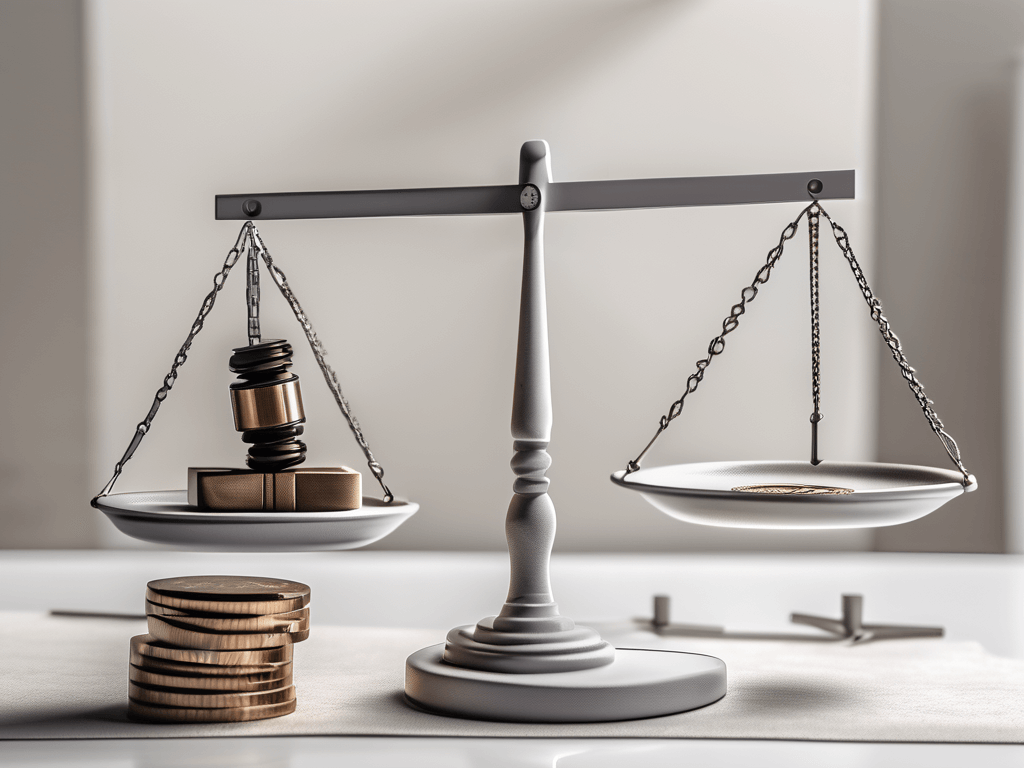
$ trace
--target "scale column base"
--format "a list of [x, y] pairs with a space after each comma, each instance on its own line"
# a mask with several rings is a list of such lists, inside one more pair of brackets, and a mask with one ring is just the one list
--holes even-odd
[[575, 671], [546, 673], [497, 673], [459, 667], [443, 661], [444, 643], [419, 650], [409, 657], [406, 666], [406, 698], [416, 707], [438, 714], [473, 719], [509, 722], [561, 723], [609, 722], [669, 715], [699, 708], [715, 702], [725, 696], [727, 687], [725, 662], [711, 656], [673, 651], [626, 649], [616, 649], [614, 662], [603, 666]]

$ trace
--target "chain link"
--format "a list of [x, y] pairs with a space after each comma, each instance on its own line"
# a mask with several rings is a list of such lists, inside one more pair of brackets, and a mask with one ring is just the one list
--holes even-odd
[[797, 218], [785, 227], [778, 243], [769, 253], [766, 263], [758, 272], [753, 283], [741, 292], [741, 301], [733, 307], [728, 317], [724, 320], [722, 333], [711, 341], [706, 358], [697, 362], [697, 371], [687, 379], [685, 391], [671, 406], [667, 414], [660, 418], [658, 428], [654, 436], [637, 458], [628, 462], [626, 468], [627, 475], [638, 470], [642, 460], [660, 435], [681, 412], [687, 395], [695, 391], [702, 380], [706, 369], [714, 357], [724, 351], [726, 335], [736, 329], [748, 303], [757, 296], [759, 286], [767, 282], [772, 270], [782, 255], [785, 243], [795, 235], [800, 220], [806, 213], [811, 227], [812, 299], [812, 353], [815, 357], [812, 368], [815, 414], [820, 416], [820, 331], [818, 327], [817, 278], [816, 269], [818, 216], [823, 216], [828, 220], [837, 244], [849, 264], [870, 311], [872, 319], [877, 323], [884, 340], [921, 408], [931, 428], [962, 475], [964, 485], [970, 485], [975, 481], [964, 465], [956, 441], [946, 431], [914, 370], [909, 364], [900, 342], [883, 313], [880, 300], [874, 295], [854, 254], [846, 232], [816, 201], [801, 212]]
[[335, 370], [325, 361], [326, 350], [290, 287], [284, 274], [274, 262], [257, 229], [253, 227], [253, 238], [273, 280], [288, 303], [302, 328], [324, 378], [367, 461], [367, 465], [383, 490], [385, 503], [391, 503], [395, 497], [383, 481], [384, 470], [374, 457], [360, 426], [343, 394]]
[[250, 230], [248, 237], [247, 258], [247, 276], [246, 295], [249, 345], [255, 345], [261, 343], [261, 335], [259, 311], [260, 307], [260, 285], [258, 252]]
[[807, 210], [810, 268], [811, 335], [812, 371], [812, 390], [813, 412], [810, 418], [811, 426], [811, 464], [816, 465], [820, 463], [818, 456], [818, 425], [823, 417], [820, 411], [821, 384], [820, 337], [819, 265], [819, 206], [812, 205]]
[[150, 409], [143, 421], [139, 423], [129, 444], [121, 459], [116, 463], [112, 477], [91, 503], [95, 508], [97, 499], [110, 493], [121, 473], [125, 464], [131, 459], [142, 440], [148, 432], [160, 406], [171, 390], [177, 378], [177, 371], [185, 363], [193, 341], [202, 329], [206, 318], [212, 310], [218, 294], [223, 288], [229, 273], [239, 259], [244, 243], [250, 238], [251, 222], [247, 222], [241, 229], [234, 245], [228, 253], [220, 270], [213, 278], [213, 288], [205, 298], [187, 337], [175, 357], [170, 370], [156, 394]]
[[952, 436], [946, 432], [943, 423], [933, 407], [933, 401], [927, 397], [923, 385], [917, 377], [915, 369], [911, 367], [898, 339], [884, 314], [880, 300], [874, 295], [854, 254], [845, 229], [832, 219], [826, 211], [818, 206], [821, 213], [829, 222], [836, 242], [850, 266], [859, 287], [869, 308], [872, 319], [877, 323], [881, 334], [908, 385], [921, 408], [931, 428], [942, 444], [951, 459], [963, 476], [964, 485], [971, 485], [975, 480], [963, 463], [958, 445]]
[[262, 256], [274, 281], [289, 304], [302, 328], [326, 381], [367, 460], [370, 470], [383, 489], [385, 503], [391, 503], [395, 498], [383, 480], [384, 469], [374, 458], [362, 432], [361, 428], [341, 390], [336, 374], [325, 360], [326, 352], [310, 322], [287, 282], [285, 275], [274, 262], [261, 237], [252, 222], [246, 222], [240, 231], [234, 246], [229, 252], [220, 271], [214, 277], [214, 287], [206, 297], [186, 339], [175, 358], [170, 371], [156, 394], [152, 405], [144, 420], [137, 425], [135, 433], [121, 460], [116, 463], [112, 477], [92, 502], [94, 508], [99, 498], [111, 492], [127, 461], [131, 459], [142, 440], [148, 432], [161, 403], [165, 400], [177, 377], [177, 371], [185, 362], [193, 341], [201, 330], [232, 268], [240, 257], [243, 248], [248, 247], [247, 296], [249, 339], [252, 344], [254, 329], [256, 344], [260, 340], [258, 310], [259, 298], [258, 257]]
[[740, 301], [732, 307], [729, 314], [722, 323], [722, 332], [710, 342], [706, 358], [696, 363], [696, 370], [687, 380], [684, 391], [680, 397], [672, 403], [667, 413], [660, 418], [658, 428], [652, 439], [636, 458], [627, 463], [626, 474], [637, 471], [643, 458], [661, 434], [682, 411], [687, 396], [696, 391], [714, 357], [721, 354], [725, 347], [725, 337], [738, 327], [740, 318], [745, 312], [747, 304], [753, 301], [759, 293], [759, 286], [767, 283], [773, 270], [783, 253], [786, 242], [794, 237], [800, 220], [812, 206], [809, 206], [792, 222], [785, 227], [776, 246], [769, 251], [765, 264], [760, 268], [751, 284], [742, 290]]

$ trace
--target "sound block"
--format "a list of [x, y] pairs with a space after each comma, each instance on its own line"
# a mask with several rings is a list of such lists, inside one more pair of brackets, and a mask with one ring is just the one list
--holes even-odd
[[222, 468], [190, 467], [188, 471], [188, 498], [190, 505], [201, 511], [289, 511], [312, 512], [353, 510], [361, 507], [361, 474], [347, 467], [310, 468], [302, 467], [273, 472]]

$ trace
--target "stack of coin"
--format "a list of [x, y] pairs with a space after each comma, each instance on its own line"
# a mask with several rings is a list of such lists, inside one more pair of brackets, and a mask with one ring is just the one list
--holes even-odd
[[297, 702], [292, 678], [293, 644], [309, 637], [309, 587], [301, 583], [255, 577], [221, 576], [199, 576], [156, 580], [149, 583], [145, 600], [150, 634], [132, 638], [129, 671], [129, 712], [134, 718], [163, 722], [233, 722], [264, 719], [293, 713]]

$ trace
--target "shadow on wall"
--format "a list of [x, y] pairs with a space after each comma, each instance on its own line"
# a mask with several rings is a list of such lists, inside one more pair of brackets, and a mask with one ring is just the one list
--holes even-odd
[[5, 0], [0, 3], [0, 152], [4, 158], [0, 179], [0, 351], [0, 421], [6, 434], [18, 437], [0, 441], [0, 547], [88, 547], [97, 544], [94, 512], [87, 506], [94, 489], [89, 487], [88, 393], [88, 291], [86, 201], [86, 161], [81, 2], [38, 3], [31, 0]]
[[[877, 234], [880, 295], [889, 318], [946, 427], [957, 440], [968, 468], [979, 478], [979, 490], [915, 523], [877, 531], [878, 550], [988, 552], [1004, 552], [1006, 480], [1003, 464], [1003, 288], [1006, 272], [1009, 173], [1014, 94], [1013, 60], [1024, 43], [1024, 4], [1007, 0], [958, 0], [936, 3], [925, 0], [881, 0], [880, 13]], [[946, 457], [888, 354], [880, 345], [879, 448], [879, 460], [945, 466]]]
[[[580, 77], [592, 78], [603, 68], [613, 66], [618, 55], [646, 42], [651, 33], [693, 4], [695, 0], [644, 0], [640, 2], [601, 0], [583, 5], [572, 3], [547, 5], [541, 19], [513, 4], [503, 7], [484, 4], [467, 6], [457, 20], [450, 15], [436, 17], [436, 30], [417, 29], [415, 37], [403, 40], [400, 48], [396, 46], [386, 65], [364, 81], [363, 89], [381, 99], [380, 83], [385, 80], [391, 118], [383, 126], [376, 113], [348, 113], [340, 103], [338, 117], [358, 133], [376, 137], [391, 130], [399, 144], [408, 139], [408, 124], [416, 123], [418, 133], [447, 132], [452, 124], [476, 122], [481, 114], [528, 102], [544, 102], [564, 91], [565, 81]], [[474, 35], [471, 30], [498, 26], [505, 30], [496, 49], [494, 35]], [[462, 44], [439, 51], [434, 41], [448, 39], [457, 34]], [[367, 95], [353, 95], [357, 102], [367, 101]], [[419, 65], [420, 61], [432, 60], [430, 69]], [[439, 80], [445, 84], [442, 90], [436, 88]]]

